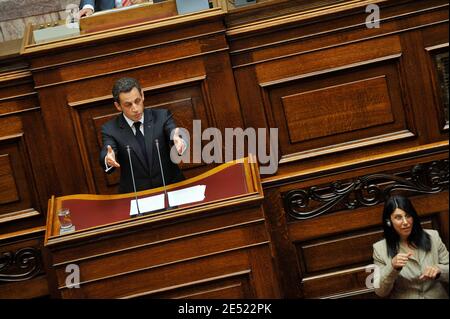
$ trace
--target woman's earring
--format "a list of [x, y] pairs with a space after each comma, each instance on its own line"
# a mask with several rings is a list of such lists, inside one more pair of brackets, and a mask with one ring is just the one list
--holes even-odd
[[392, 225], [390, 220], [386, 219], [386, 225], [389, 227], [393, 226]]

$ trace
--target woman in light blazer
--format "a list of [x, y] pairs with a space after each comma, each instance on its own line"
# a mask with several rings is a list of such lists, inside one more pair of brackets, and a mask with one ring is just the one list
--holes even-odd
[[449, 254], [437, 231], [422, 229], [418, 215], [408, 198], [401, 196], [393, 196], [386, 201], [383, 213], [383, 221], [384, 239], [373, 244], [373, 257], [375, 266], [374, 281], [375, 293], [381, 297], [388, 297], [394, 299], [436, 299], [449, 298], [446, 289], [442, 286], [442, 282], [449, 283]]

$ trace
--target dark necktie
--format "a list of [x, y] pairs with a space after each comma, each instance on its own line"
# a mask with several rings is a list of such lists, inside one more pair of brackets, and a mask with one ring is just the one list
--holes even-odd
[[134, 122], [134, 126], [136, 131], [136, 135], [135, 136], [140, 146], [142, 152], [145, 158], [146, 162], [147, 165], [148, 163], [148, 159], [146, 150], [144, 137], [140, 129], [141, 122]]

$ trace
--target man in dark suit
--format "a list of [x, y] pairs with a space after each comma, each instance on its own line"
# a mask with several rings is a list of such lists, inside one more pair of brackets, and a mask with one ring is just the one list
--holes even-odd
[[[80, 5], [80, 17], [92, 15], [95, 12], [99, 11], [112, 9], [119, 6], [117, 4], [121, 5], [122, 1], [120, 0], [117, 3], [117, 0], [81, 0]], [[128, 0], [128, 5], [137, 4], [150, 1], [148, 0]], [[154, 0], [155, 3], [163, 1], [164, 0]]]
[[[100, 164], [107, 173], [111, 173], [116, 167], [121, 167], [121, 173], [119, 189], [120, 193], [134, 192], [131, 169], [128, 156], [127, 146], [130, 147], [131, 158], [137, 191], [158, 187], [163, 185], [157, 150], [156, 139], [158, 141], [166, 185], [183, 180], [184, 176], [178, 166], [170, 160], [170, 147], [175, 144], [177, 152], [182, 155], [188, 145], [179, 135], [170, 111], [165, 109], [144, 109], [144, 95], [139, 83], [134, 78], [121, 78], [115, 82], [112, 92], [116, 109], [122, 113], [102, 126], [102, 134], [103, 146], [100, 156]], [[173, 142], [170, 138], [174, 129]]]

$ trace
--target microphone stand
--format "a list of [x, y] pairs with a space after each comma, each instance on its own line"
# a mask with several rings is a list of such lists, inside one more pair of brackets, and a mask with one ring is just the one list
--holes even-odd
[[133, 184], [135, 196], [136, 203], [138, 214], [138, 216], [142, 216], [139, 207], [137, 194], [135, 181], [133, 169], [130, 152], [130, 146], [128, 145], [126, 145], [126, 149], [127, 149], [130, 166], [131, 173]]
[[159, 143], [158, 139], [155, 139], [155, 142], [157, 150], [159, 162], [161, 173], [163, 184], [165, 196], [166, 199], [167, 197], [167, 205], [168, 205], [167, 209], [169, 209], [171, 208], [169, 202], [168, 194], [167, 193], [165, 179], [163, 170], [162, 165], [161, 157], [160, 154]]

